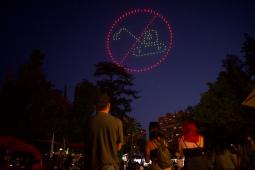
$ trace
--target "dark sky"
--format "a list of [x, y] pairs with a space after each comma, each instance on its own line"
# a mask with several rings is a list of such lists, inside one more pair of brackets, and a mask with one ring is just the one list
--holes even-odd
[[133, 112], [129, 114], [135, 117], [146, 129], [150, 121], [155, 121], [160, 116], [168, 112], [174, 112], [198, 103], [202, 92], [207, 90], [206, 82], [214, 82], [221, 68], [221, 62], [227, 54], [235, 54], [240, 55], [240, 49], [246, 32], [255, 38], [255, 1], [242, 0], [238, 1], [217, 0], [185, 1], [181, 0], [165, 1], [142, 0], [132, 1], [107, 1], [97, 2], [75, 1], [31, 0], [21, 0], [11, 1], [0, 2], [0, 48], [1, 52], [0, 67], [0, 83], [2, 83], [4, 74], [9, 71], [15, 72], [20, 65], [26, 62], [33, 49], [41, 49], [46, 55], [44, 63], [44, 70], [47, 77], [56, 87], [62, 90], [67, 83], [68, 87], [68, 97], [72, 100], [75, 85], [85, 79], [95, 82], [93, 75], [95, 69], [94, 64], [100, 61], [108, 61], [105, 44], [107, 31], [115, 19], [124, 11], [136, 8], [150, 8], [159, 12], [167, 18], [172, 25], [174, 36], [172, 49], [167, 59], [158, 67], [145, 73], [135, 73], [135, 89], [139, 91], [141, 98], [133, 103]]

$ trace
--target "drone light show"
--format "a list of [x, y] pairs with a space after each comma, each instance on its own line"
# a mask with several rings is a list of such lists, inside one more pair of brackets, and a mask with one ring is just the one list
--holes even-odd
[[158, 12], [154, 10], [150, 9], [134, 9], [125, 12], [115, 19], [108, 32], [106, 38], [106, 47], [108, 55], [113, 62], [118, 65], [124, 67], [127, 71], [132, 72], [143, 72], [148, 71], [159, 66], [167, 57], [172, 47], [173, 41], [173, 33], [172, 28], [167, 18], [162, 15]]

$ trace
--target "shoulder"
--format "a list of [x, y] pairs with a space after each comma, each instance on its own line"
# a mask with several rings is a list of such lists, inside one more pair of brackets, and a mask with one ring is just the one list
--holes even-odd
[[204, 140], [204, 136], [200, 134], [199, 136], [199, 140]]
[[122, 121], [118, 118], [114, 116], [109, 114], [109, 118], [110, 118], [112, 123], [119, 125], [122, 125]]
[[146, 143], [146, 148], [151, 150], [151, 149], [155, 147], [154, 145], [155, 145], [153, 141], [152, 140], [148, 140]]
[[149, 139], [146, 143], [146, 145], [151, 145], [152, 143], [151, 139], [150, 141]]
[[184, 138], [184, 136], [180, 136], [178, 139], [179, 144], [181, 142], [183, 142]]
[[120, 119], [116, 117], [111, 115], [112, 117], [116, 122], [121, 123], [121, 120]]

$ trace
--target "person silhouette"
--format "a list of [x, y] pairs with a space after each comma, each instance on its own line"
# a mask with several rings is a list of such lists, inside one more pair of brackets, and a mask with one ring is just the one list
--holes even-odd
[[185, 160], [184, 161], [184, 170], [208, 170], [209, 168], [205, 159], [203, 150], [204, 148], [204, 137], [200, 134], [197, 132], [197, 128], [195, 122], [193, 121], [188, 121], [183, 124], [182, 133], [182, 134], [179, 139], [178, 143], [179, 147], [179, 151], [182, 156], [184, 156]]
[[86, 166], [88, 170], [119, 170], [119, 164], [118, 151], [121, 149], [123, 141], [123, 134], [122, 121], [117, 118], [109, 114], [111, 104], [110, 103], [110, 99], [107, 94], [103, 92], [99, 92], [97, 99], [96, 108], [96, 114], [90, 118], [88, 130], [87, 143], [87, 164]]

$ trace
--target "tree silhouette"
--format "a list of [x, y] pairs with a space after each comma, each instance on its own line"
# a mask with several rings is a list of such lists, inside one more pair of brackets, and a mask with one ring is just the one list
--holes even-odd
[[16, 76], [10, 82], [6, 81], [4, 86], [1, 90], [1, 102], [1, 111], [3, 117], [0, 119], [6, 121], [4, 129], [6, 129], [5, 133], [9, 135], [13, 135], [30, 140], [35, 139], [42, 139], [50, 137], [53, 131], [60, 135], [64, 135], [64, 128], [66, 123], [65, 116], [69, 107], [69, 104], [63, 96], [62, 96], [60, 91], [55, 88], [50, 81], [46, 80], [42, 67], [44, 56], [39, 50], [35, 50], [31, 55], [27, 63], [23, 64], [18, 71]]
[[95, 102], [97, 91], [97, 87], [92, 83], [87, 80], [85, 80], [80, 83], [77, 84], [75, 90], [74, 103], [73, 101], [72, 117], [69, 118], [70, 122], [70, 127], [72, 127], [73, 128], [69, 130], [70, 137], [74, 140], [81, 142], [83, 139], [86, 128], [87, 122], [90, 116], [94, 113], [95, 107]]
[[1, 111], [0, 118], [0, 133], [3, 135], [13, 134], [14, 132], [16, 120], [14, 119], [13, 118], [15, 114], [17, 111], [16, 105], [16, 100], [14, 100], [15, 98], [16, 93], [15, 84], [14, 75], [13, 75], [9, 73], [7, 74], [6, 74], [4, 82], [0, 90], [0, 113]]
[[138, 93], [137, 91], [132, 89], [134, 77], [131, 74], [127, 73], [125, 69], [113, 63], [105, 62], [100, 62], [96, 64], [96, 67], [95, 76], [102, 79], [97, 80], [97, 86], [101, 89], [105, 91], [109, 94], [111, 101], [111, 114], [112, 114], [118, 117], [122, 120], [124, 132], [125, 135], [128, 135], [128, 133], [136, 129], [139, 129], [140, 127], [139, 123], [134, 119], [127, 115], [132, 111], [131, 103], [132, 103], [134, 99], [138, 99], [139, 98]]
[[96, 67], [95, 76], [102, 79], [97, 81], [97, 86], [106, 91], [107, 91], [111, 99], [111, 113], [114, 115], [119, 117], [128, 115], [132, 110], [131, 105], [134, 99], [138, 99], [139, 98], [138, 93], [137, 91], [132, 89], [134, 77], [130, 74], [126, 72], [126, 70], [122, 67], [115, 65], [117, 64], [106, 62], [101, 62], [97, 64], [96, 63]]
[[255, 41], [252, 37], [247, 34], [245, 34], [245, 37], [246, 39], [244, 43], [242, 49], [243, 54], [244, 52], [245, 63], [244, 61], [245, 68], [247, 72], [248, 76], [254, 79], [255, 73]]
[[[254, 110], [252, 115], [251, 110], [241, 106], [242, 101], [247, 97], [250, 92], [255, 86], [254, 82], [251, 78], [251, 71], [255, 67], [250, 63], [249, 68], [250, 69], [246, 69], [245, 64], [249, 63], [246, 59], [245, 61], [240, 60], [238, 56], [232, 55], [227, 55], [226, 59], [222, 61], [224, 70], [220, 72], [216, 81], [212, 83], [208, 83], [208, 92], [203, 93], [199, 104], [194, 107], [194, 112], [193, 117], [196, 121], [200, 123], [209, 141], [214, 142], [220, 141], [237, 142], [244, 140], [245, 131], [246, 132], [250, 129], [255, 127], [253, 123], [255, 119]], [[248, 44], [253, 41], [249, 41], [244, 42], [245, 48], [245, 55], [250, 52], [254, 50], [254, 46]], [[243, 58], [247, 59], [247, 57]]]

